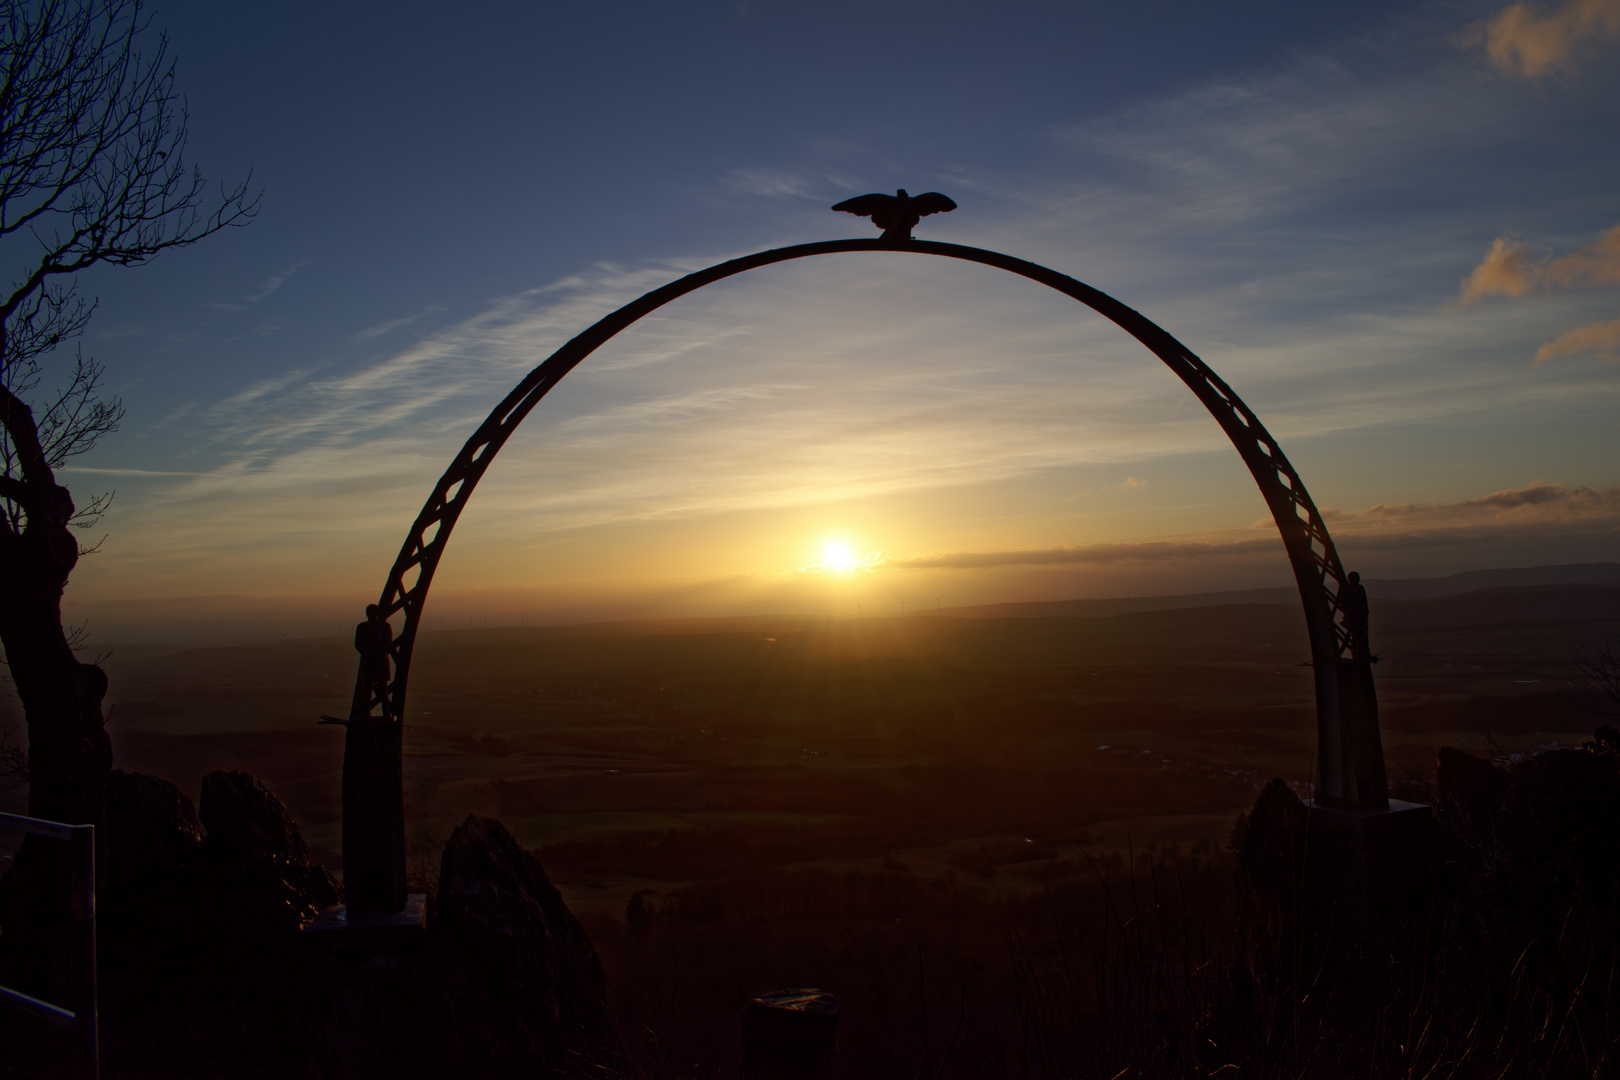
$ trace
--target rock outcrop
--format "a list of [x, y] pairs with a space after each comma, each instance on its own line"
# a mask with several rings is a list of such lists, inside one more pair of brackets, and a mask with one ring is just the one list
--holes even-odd
[[280, 800], [259, 781], [248, 773], [216, 771], [203, 777], [198, 815], [206, 832], [206, 843], [214, 854], [226, 857], [275, 857], [307, 859], [307, 846], [299, 830]]
[[538, 1046], [585, 1050], [599, 1044], [608, 1030], [605, 981], [593, 946], [536, 857], [521, 847], [499, 821], [471, 815], [449, 838], [442, 856], [432, 933], [440, 941], [463, 951], [475, 965], [479, 982], [500, 988], [527, 1040]]
[[1257, 897], [1266, 897], [1268, 905], [1295, 906], [1302, 886], [1308, 819], [1307, 808], [1282, 778], [1274, 778], [1262, 791], [1249, 813], [1240, 816], [1234, 829], [1231, 845], [1235, 853], [1240, 882]]
[[274, 923], [282, 933], [300, 930], [323, 908], [339, 902], [339, 888], [325, 869], [309, 862], [306, 842], [280, 800], [253, 776], [240, 772], [214, 772], [203, 778], [198, 816], [206, 833], [202, 849], [214, 871], [213, 902], [218, 909], [252, 913], [252, 924]]
[[309, 864], [305, 842], [277, 797], [245, 773], [214, 773], [204, 781], [201, 816], [175, 785], [154, 777], [114, 771], [109, 781], [106, 879], [98, 917], [104, 1056], [110, 1070], [141, 1075], [142, 1063], [165, 1062], [177, 1072], [229, 1071], [231, 1061], [304, 1062], [303, 1031], [324, 1010], [334, 976], [313, 961], [302, 940], [301, 927], [320, 908], [339, 901], [337, 885], [323, 868]]
[[302, 930], [322, 908], [340, 901], [339, 887], [322, 867], [310, 864], [305, 839], [275, 794], [246, 772], [216, 772], [204, 778], [199, 809], [171, 782], [116, 770], [109, 781], [106, 859], [98, 917], [103, 1061], [107, 1074], [131, 1077], [208, 1076], [330, 1076], [351, 1080], [584, 1074], [612, 1060], [614, 1047], [603, 974], [592, 944], [537, 860], [496, 820], [470, 816], [444, 847], [436, 905], [426, 931], [392, 940], [354, 942], [339, 934], [308, 935]]
[[1521, 933], [1527, 918], [1541, 925], [1542, 932], [1555, 935], [1564, 918], [1572, 914], [1599, 916], [1620, 900], [1620, 767], [1601, 735], [1582, 749], [1554, 749], [1504, 768], [1449, 747], [1440, 750], [1440, 786], [1445, 822], [1453, 839], [1452, 858], [1464, 872], [1467, 907], [1482, 936], [1499, 937], [1503, 932]]
[[612, 1058], [613, 1042], [603, 975], [593, 946], [534, 856], [522, 848], [499, 821], [470, 815], [454, 832], [443, 851], [438, 889], [427, 929], [418, 944], [398, 946], [376, 953], [357, 971], [316, 1033], [315, 1063], [322, 1076], [352, 1080], [585, 1074]]
[[1508, 784], [1507, 775], [1491, 763], [1456, 748], [1441, 746], [1437, 756], [1438, 809], [1454, 832], [1486, 843], [1495, 835], [1496, 825]]

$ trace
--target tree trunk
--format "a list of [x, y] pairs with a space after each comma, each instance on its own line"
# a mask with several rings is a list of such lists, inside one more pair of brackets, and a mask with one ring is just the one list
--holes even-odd
[[[36, 420], [25, 400], [39, 387], [44, 359], [82, 332], [95, 306], [76, 297], [73, 275], [100, 265], [134, 266], [254, 217], [258, 206], [244, 184], [222, 194], [218, 210], [206, 212], [202, 173], [182, 166], [187, 124], [183, 98], [175, 91], [166, 35], [153, 32], [140, 0], [5, 3], [0, 32], [4, 90], [0, 97], [0, 233], [13, 274], [0, 293], [0, 642], [26, 716], [29, 741], [29, 812], [33, 816], [96, 827], [98, 865], [106, 867], [105, 799], [112, 758], [100, 708], [107, 681], [98, 666], [79, 664], [61, 630], [59, 600], [80, 551], [71, 529], [73, 503], [52, 470], [117, 426], [122, 406], [97, 397], [98, 366], [79, 357], [65, 386], [39, 397], [45, 412]], [[48, 973], [64, 970], [69, 884], [66, 844], [29, 836], [0, 884], [0, 981], [60, 1001]], [[0, 1073], [37, 1076], [5, 1055], [12, 1047], [0, 1031]]]
[[[15, 688], [26, 713], [29, 745], [29, 816], [73, 824], [95, 824], [99, 865], [105, 865], [105, 796], [113, 758], [100, 707], [108, 681], [99, 666], [80, 663], [62, 632], [60, 596], [79, 552], [66, 523], [73, 510], [65, 489], [54, 487], [56, 506], [66, 505], [66, 513], [33, 514], [23, 531], [0, 531], [0, 638]], [[68, 845], [53, 839], [28, 836], [0, 885], [0, 982], [60, 1004], [65, 1001], [71, 914]], [[98, 868], [98, 887], [105, 880]]]

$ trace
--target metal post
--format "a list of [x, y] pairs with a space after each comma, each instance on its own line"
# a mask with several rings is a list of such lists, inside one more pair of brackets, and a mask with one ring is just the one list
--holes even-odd
[[76, 979], [75, 1032], [78, 1054], [78, 1075], [87, 1080], [97, 1080], [99, 1073], [97, 950], [95, 913], [95, 831], [93, 825], [73, 826], [70, 840], [74, 953], [74, 964]]
[[746, 1004], [743, 1020], [744, 1057], [741, 1074], [743, 1080], [832, 1080], [840, 1009], [833, 995], [813, 988], [799, 988], [778, 991], [752, 999]]
[[348, 912], [378, 914], [400, 912], [407, 906], [405, 871], [402, 746], [402, 728], [398, 722], [368, 718], [347, 721], [342, 785], [344, 894]]
[[99, 1080], [99, 1039], [95, 911], [95, 833], [93, 825], [71, 825], [0, 812], [0, 827], [14, 828], [32, 834], [70, 842], [71, 892], [71, 977], [72, 1011], [0, 985], [0, 1005], [8, 1005], [75, 1033], [76, 1062], [73, 1074], [85, 1080]]

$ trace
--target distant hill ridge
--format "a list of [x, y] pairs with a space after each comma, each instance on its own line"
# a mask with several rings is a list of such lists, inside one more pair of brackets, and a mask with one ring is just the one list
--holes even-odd
[[[1370, 599], [1386, 605], [1414, 602], [1486, 590], [1540, 588], [1569, 585], [1620, 586], [1620, 562], [1604, 562], [1471, 571], [1438, 578], [1365, 579]], [[1022, 618], [1067, 617], [1103, 618], [1137, 612], [1244, 604], [1297, 604], [1299, 594], [1293, 585], [1270, 588], [1161, 596], [1021, 602], [943, 609], [936, 614], [961, 618]]]
[[[254, 597], [207, 597], [232, 603], [237, 614], [229, 620], [212, 618], [212, 611], [193, 618], [162, 619], [164, 601], [114, 601], [98, 625], [97, 643], [117, 643], [121, 659], [134, 659], [186, 649], [246, 645], [253, 642], [347, 639], [353, 619], [324, 611], [277, 616], [276, 612], [256, 612]], [[1620, 587], [1620, 561], [1471, 571], [1438, 578], [1368, 579], [1370, 597], [1380, 609], [1480, 592], [1543, 591], [1561, 586], [1580, 591]], [[1004, 603], [908, 612], [904, 618], [935, 615], [961, 619], [1080, 618], [1101, 619], [1171, 610], [1260, 605], [1298, 607], [1297, 591], [1290, 585], [1268, 588], [1171, 595]], [[538, 619], [524, 627], [496, 622], [474, 629], [448, 628], [431, 620], [424, 634], [467, 633], [496, 635], [585, 635], [715, 633], [756, 633], [769, 635], [839, 618], [827, 615], [778, 613], [749, 615], [560, 620]], [[1512, 610], [1523, 612], [1552, 602], [1544, 595], [1537, 601], [1516, 601]], [[1586, 595], [1564, 611], [1586, 610], [1601, 599]], [[143, 624], [133, 613], [142, 608], [160, 617]], [[874, 622], [895, 619], [895, 615], [871, 615]]]
[[[1505, 614], [1509, 621], [1557, 621], [1619, 611], [1620, 563], [1610, 562], [1472, 571], [1439, 578], [1366, 579], [1369, 597], [1380, 610], [1406, 609], [1399, 622], [1429, 625]], [[1298, 591], [1293, 585], [1269, 588], [1158, 596], [1023, 602], [918, 610], [914, 616], [971, 619], [1075, 618], [1100, 619], [1191, 609], [1261, 605], [1298, 607]], [[620, 620], [527, 628], [533, 634], [714, 633], [780, 633], [823, 621], [811, 615], [738, 616]], [[1462, 604], [1448, 603], [1423, 611], [1424, 602], [1469, 596]], [[874, 622], [894, 621], [897, 616], [872, 616]], [[1506, 594], [1498, 601], [1490, 601], [1491, 593]], [[489, 633], [510, 633], [513, 628], [505, 628]]]

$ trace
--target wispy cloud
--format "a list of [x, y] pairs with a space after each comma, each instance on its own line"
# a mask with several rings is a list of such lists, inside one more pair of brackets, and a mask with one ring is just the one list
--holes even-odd
[[1465, 306], [1490, 296], [1522, 297], [1530, 293], [1535, 286], [1532, 279], [1536, 267], [1529, 265], [1529, 254], [1523, 243], [1508, 237], [1499, 237], [1493, 241], [1485, 257], [1464, 281], [1456, 302], [1458, 306]]
[[55, 471], [62, 473], [76, 473], [102, 475], [140, 477], [181, 477], [200, 476], [206, 474], [196, 471], [155, 470], [80, 466], [57, 466]]
[[300, 261], [289, 265], [281, 271], [271, 275], [264, 280], [257, 291], [247, 297], [247, 303], [256, 303], [266, 299], [276, 292], [300, 269], [308, 263]]
[[[680, 513], [719, 511], [763, 498], [782, 503], [996, 479], [1089, 460], [1130, 461], [1221, 446], [1220, 432], [1136, 345], [1080, 312], [986, 280], [985, 271], [942, 268], [898, 255], [893, 269], [873, 258], [772, 268], [690, 297], [646, 320], [586, 362], [537, 413], [577, 464], [566, 481], [548, 483], [547, 506], [617, 507], [629, 519], [652, 513], [657, 493], [681, 492]], [[1127, 246], [1182, 220], [1204, 221], [1197, 248], [1235, 226], [1250, 244], [1257, 228], [1401, 166], [1394, 163], [1500, 139], [1503, 125], [1524, 124], [1523, 107], [1485, 93], [1458, 94], [1459, 72], [1439, 66], [1384, 75], [1318, 54], [1266, 75], [1208, 86], [1058, 133], [1065, 143], [1149, 172], [1150, 183], [1093, 181], [1035, 188], [978, 180], [993, 201], [976, 226], [989, 246], [1051, 248], [1066, 270], [1079, 250], [1127, 283], [1176, 264], [1181, 276], [1153, 312], [1207, 355], [1283, 437], [1479, 408], [1478, 387], [1505, 397], [1517, 389], [1498, 372], [1405, 365], [1413, 342], [1451, 339], [1457, 352], [1475, 348], [1474, 329], [1447, 327], [1431, 310], [1357, 310], [1391, 259], [1441, 261], [1456, 251], [1387, 246], [1388, 238], [1354, 230], [1329, 259], [1315, 256], [1253, 288], [1184, 245], [1171, 251]], [[731, 252], [718, 251], [632, 267], [598, 266], [493, 302], [486, 311], [349, 372], [310, 372], [273, 394], [226, 402], [216, 417], [231, 441], [260, 455], [288, 448], [348, 455], [405, 428], [447, 449], [532, 365], [620, 302]], [[762, 167], [731, 172], [728, 183], [762, 195], [803, 195], [822, 169]], [[1331, 335], [1323, 336], [1322, 296], [1337, 298]]]
[[1592, 324], [1572, 329], [1540, 347], [1535, 355], [1535, 361], [1538, 365], [1566, 355], [1589, 353], [1611, 361], [1620, 362], [1620, 319], [1608, 322]]
[[[1597, 488], [1535, 483], [1453, 503], [1381, 504], [1350, 514], [1328, 512], [1331, 527], [1358, 550], [1414, 548], [1465, 543], [1471, 538], [1502, 538], [1511, 533], [1561, 535], [1571, 532], [1608, 534], [1620, 521], [1620, 486]], [[914, 556], [886, 556], [871, 561], [874, 568], [901, 570], [972, 570], [1016, 566], [1144, 564], [1211, 560], [1261, 555], [1276, 556], [1283, 550], [1273, 522], [1260, 520], [1248, 531], [1259, 535], [1152, 539], [989, 552], [948, 552]]]
[[225, 301], [212, 304], [214, 308], [222, 310], [244, 310], [268, 298], [278, 291], [297, 271], [307, 264], [308, 260], [301, 260], [288, 265], [283, 269], [266, 277], [254, 291], [238, 301]]
[[[1491, 296], [1524, 297], [1533, 292], [1620, 285], [1620, 225], [1605, 231], [1597, 240], [1567, 255], [1534, 258], [1525, 244], [1505, 235], [1494, 240], [1484, 259], [1465, 280], [1454, 304], [1461, 308]], [[1589, 352], [1610, 360], [1620, 360], [1620, 321], [1591, 324], [1568, 331], [1539, 347], [1533, 362], [1538, 365], [1562, 356]]]
[[727, 186], [745, 193], [775, 198], [814, 196], [819, 185], [816, 179], [808, 175], [775, 168], [737, 168], [728, 172], [723, 180]]
[[1148, 563], [1263, 553], [1276, 554], [1282, 550], [1281, 540], [1274, 537], [1220, 542], [1192, 541], [1151, 541], [1099, 544], [1015, 551], [945, 553], [887, 560], [886, 566], [896, 569], [980, 569], [1004, 566], [1033, 566], [1083, 564], [1110, 564], [1127, 561]]
[[1384, 521], [1422, 517], [1431, 519], [1477, 517], [1484, 511], [1498, 521], [1511, 518], [1567, 521], [1584, 518], [1604, 518], [1620, 515], [1620, 486], [1598, 488], [1573, 486], [1561, 483], [1546, 484], [1536, 481], [1522, 488], [1501, 490], [1477, 498], [1451, 503], [1380, 504], [1347, 516], [1345, 520]]
[[1481, 262], [1463, 283], [1458, 299], [1459, 305], [1469, 305], [1491, 295], [1522, 297], [1537, 289], [1553, 289], [1620, 285], [1620, 226], [1615, 226], [1588, 245], [1564, 256], [1533, 259], [1523, 243], [1509, 236], [1497, 237]]
[[444, 306], [435, 304], [428, 306], [413, 314], [385, 321], [363, 329], [355, 334], [354, 338], [361, 341], [375, 339], [412, 325], [429, 316], [446, 310]]
[[859, 557], [851, 555], [832, 560], [815, 563], [802, 567], [799, 572], [803, 574], [841, 576], [855, 574], [864, 574], [892, 565], [888, 557], [882, 552], [873, 551]]
[[1474, 149], [1496, 140], [1489, 127], [1510, 120], [1512, 108], [1488, 89], [1465, 97], [1454, 92], [1460, 74], [1443, 67], [1407, 71], [1397, 77], [1377, 76], [1330, 55], [1316, 53], [1273, 73], [1206, 86], [1113, 116], [1055, 130], [1054, 140], [1129, 170], [1123, 177], [1158, 193], [1174, 191], [1179, 197], [1166, 224], [1242, 221], [1275, 216], [1344, 192], [1347, 188], [1386, 174], [1392, 162]]
[[1494, 64], [1505, 73], [1532, 79], [1570, 68], [1581, 45], [1620, 40], [1620, 0], [1567, 0], [1549, 9], [1517, 2], [1466, 31], [1459, 40], [1466, 46], [1484, 48]]
[[[272, 378], [262, 379], [218, 403], [213, 410], [215, 417], [221, 419], [235, 419], [243, 408], [259, 404], [303, 380], [309, 372], [294, 369]], [[168, 419], [174, 420], [189, 410], [189, 405], [176, 416]]]
[[[1462, 273], [1503, 225], [1499, 205], [1479, 196], [1507, 144], [1567, 119], [1524, 86], [1481, 75], [1468, 58], [1346, 51], [1298, 57], [1269, 73], [1223, 80], [1054, 132], [1051, 170], [1006, 177], [983, 167], [928, 184], [975, 195], [934, 234], [1016, 253], [1089, 280], [1156, 319], [1221, 371], [1303, 467], [1317, 438], [1410, 425], [1435, 430], [1453, 417], [1520, 415], [1528, 401], [1614, 399], [1617, 387], [1580, 371], [1535, 371], [1522, 362], [1548, 331], [1496, 305], [1475, 305], [1466, 319], [1444, 309]], [[818, 506], [1031, 484], [1084, 467], [1095, 489], [1191, 519], [1147, 461], [1232, 454], [1223, 434], [1178, 381], [1135, 342], [1068, 299], [993, 271], [905, 253], [833, 257], [773, 267], [722, 283], [661, 309], [591, 357], [543, 402], [488, 475], [465, 520], [537, 552], [569, 533], [778, 511], [811, 517]], [[126, 563], [152, 575], [189, 573], [205, 562], [227, 579], [251, 563], [274, 573], [366, 574], [387, 561], [438, 473], [491, 407], [533, 366], [603, 315], [653, 287], [756, 246], [730, 236], [710, 247], [622, 265], [598, 265], [491, 299], [482, 311], [407, 342], [386, 339], [427, 311], [361, 329], [342, 360], [288, 358], [283, 369], [185, 417], [210, 439], [216, 467], [176, 482], [120, 518]], [[1179, 559], [1275, 559], [1280, 542], [1264, 529], [1227, 537], [1198, 535], [1063, 545], [963, 536], [907, 546], [1008, 549], [886, 556], [892, 569], [1168, 565]], [[1440, 544], [1531, 529], [1603, 529], [1602, 499], [1548, 484], [1517, 507], [1434, 501], [1340, 515], [1333, 527], [1369, 545]], [[1470, 279], [1478, 296], [1523, 296], [1609, 282], [1612, 233], [1559, 256], [1503, 235]], [[825, 184], [849, 185], [820, 162], [737, 170], [711, 183], [764, 198], [807, 239], [829, 235], [828, 212], [808, 196]], [[1589, 235], [1607, 192], [1595, 178], [1590, 200], [1555, 205], [1534, 235]], [[491, 542], [485, 562], [541, 578], [577, 572], [539, 557], [521, 564]], [[1594, 178], [1615, 154], [1583, 130]], [[1393, 201], [1427, 207], [1421, 220], [1368, 210]], [[1438, 500], [1456, 497], [1436, 468], [1425, 473]], [[857, 190], [890, 178], [884, 163], [871, 166]], [[1603, 346], [1601, 335], [1571, 340], [1567, 350]], [[805, 553], [766, 563], [796, 567]], [[1570, 292], [1541, 304], [1576, 304]]]
[[1584, 516], [1592, 514], [1612, 514], [1620, 512], [1620, 487], [1611, 486], [1606, 488], [1576, 487], [1561, 483], [1549, 484], [1535, 482], [1523, 488], [1504, 490], [1458, 504], [1461, 509], [1486, 508], [1496, 510], [1516, 510], [1527, 507], [1557, 507], [1572, 516]]

